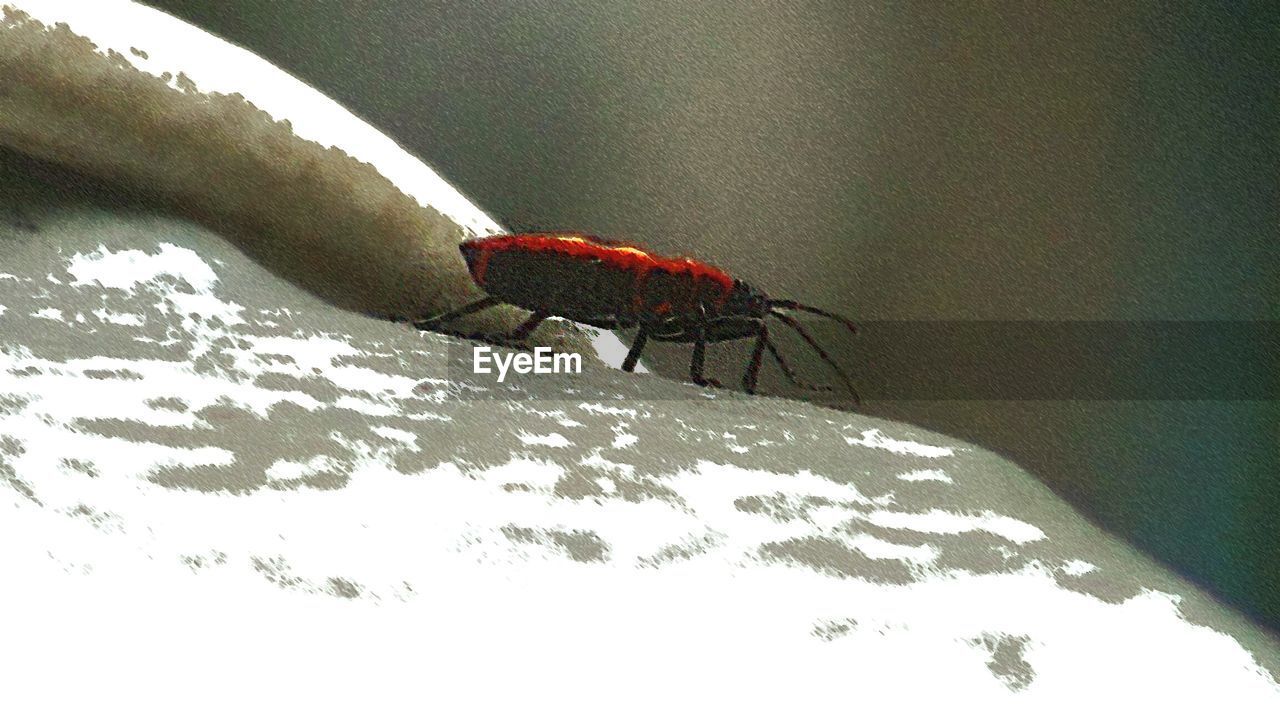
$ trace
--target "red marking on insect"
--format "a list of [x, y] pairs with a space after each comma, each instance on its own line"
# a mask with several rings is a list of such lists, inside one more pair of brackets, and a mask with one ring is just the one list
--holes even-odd
[[502, 253], [553, 253], [586, 260], [597, 260], [615, 267], [639, 273], [647, 273], [657, 270], [673, 274], [687, 274], [700, 280], [708, 280], [719, 285], [726, 295], [732, 290], [734, 279], [717, 267], [688, 258], [672, 258], [657, 255], [634, 245], [611, 242], [594, 236], [567, 234], [523, 234], [494, 236], [466, 241], [461, 246], [465, 254], [468, 248], [477, 250], [486, 258]]
[[468, 240], [459, 246], [474, 281], [488, 296], [462, 308], [414, 323], [421, 330], [435, 330], [451, 320], [504, 303], [528, 309], [532, 314], [506, 340], [523, 341], [545, 319], [554, 316], [605, 329], [639, 328], [622, 368], [632, 372], [647, 340], [694, 343], [690, 375], [700, 385], [719, 385], [702, 375], [706, 344], [753, 337], [756, 343], [741, 384], [747, 392], [754, 392], [764, 350], [768, 350], [791, 383], [813, 390], [830, 390], [801, 382], [772, 342], [764, 320], [775, 317], [795, 331], [839, 377], [856, 403], [859, 399], [846, 374], [797, 319], [782, 310], [806, 312], [836, 321], [855, 333], [854, 323], [836, 314], [790, 300], [774, 300], [718, 268], [690, 258], [665, 257], [631, 245], [578, 234], [511, 234]]

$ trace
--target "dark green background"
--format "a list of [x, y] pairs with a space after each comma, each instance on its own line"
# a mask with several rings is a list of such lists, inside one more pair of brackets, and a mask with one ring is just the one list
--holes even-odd
[[[968, 3], [879, 6], [847, 3], [483, 1], [471, 2], [242, 0], [216, 3], [174, 0], [150, 2], [249, 48], [322, 90], [397, 139], [505, 224], [516, 229], [575, 229], [635, 240], [662, 252], [696, 255], [730, 269], [779, 297], [793, 297], [863, 319], [1047, 319], [1165, 320], [1280, 319], [1280, 219], [1277, 208], [1280, 11], [1275, 3], [1198, 4]], [[863, 410], [972, 439], [1021, 462], [1094, 519], [1273, 627], [1280, 627], [1280, 415], [1275, 402], [1117, 402], [870, 402]], [[877, 367], [874, 335], [851, 343], [820, 327], [824, 340], [858, 372], [906, 370]], [[1121, 373], [1160, 373], [1161, 359], [1085, 347]], [[735, 377], [746, 349], [715, 351], [718, 375]], [[1033, 362], [1070, 362], [1073, 348], [1027, 348]], [[667, 350], [654, 359], [663, 372], [681, 373], [685, 357]]]

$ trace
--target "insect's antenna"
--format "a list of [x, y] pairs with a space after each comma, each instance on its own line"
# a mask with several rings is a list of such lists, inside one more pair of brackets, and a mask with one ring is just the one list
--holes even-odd
[[787, 379], [794, 385], [803, 389], [818, 392], [831, 392], [834, 388], [824, 385], [814, 385], [800, 380], [794, 371], [785, 360], [778, 349], [771, 341], [766, 339], [765, 345], [782, 370]]
[[[799, 321], [792, 317], [771, 309], [768, 314], [777, 318], [796, 331], [803, 339], [819, 356], [825, 362], [835, 371], [850, 394], [856, 405], [861, 403], [860, 398], [853, 386], [851, 381], [840, 366], [833, 359], [813, 338], [805, 329]], [[803, 307], [790, 309], [805, 309]], [[824, 312], [820, 314], [829, 315]]]
[[[791, 300], [769, 300], [768, 307], [771, 310], [775, 308], [796, 310], [813, 314], [837, 321], [847, 328], [852, 333], [858, 333], [857, 329], [854, 323], [850, 320], [844, 317], [828, 311]], [[777, 317], [778, 313], [771, 313]]]

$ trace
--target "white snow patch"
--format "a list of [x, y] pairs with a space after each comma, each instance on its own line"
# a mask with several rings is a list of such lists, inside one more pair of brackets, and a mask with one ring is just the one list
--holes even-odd
[[959, 514], [936, 509], [924, 513], [907, 513], [884, 510], [872, 511], [867, 520], [883, 527], [929, 533], [952, 534], [983, 530], [1002, 536], [1018, 544], [1042, 540], [1047, 536], [1040, 529], [1028, 523], [989, 511], [976, 515]]
[[[635, 475], [635, 466], [630, 464], [613, 462], [603, 457], [598, 450], [595, 453], [581, 460], [579, 464], [584, 467], [592, 467], [618, 474], [624, 477], [631, 477]], [[601, 480], [606, 478], [597, 478], [597, 482], [601, 482]]]
[[526, 445], [534, 445], [561, 448], [568, 447], [572, 445], [570, 441], [562, 435], [558, 433], [552, 433], [545, 435], [537, 435], [523, 432], [519, 435], [519, 439]]
[[1096, 570], [1098, 567], [1084, 560], [1077, 559], [1073, 559], [1062, 565], [1061, 570], [1068, 575], [1073, 576], [1080, 576]]
[[265, 474], [269, 479], [277, 481], [290, 481], [297, 480], [312, 476], [322, 472], [331, 472], [339, 469], [339, 465], [330, 457], [323, 455], [318, 455], [313, 457], [305, 463], [280, 459], [276, 460], [272, 465], [265, 470]]
[[515, 458], [502, 465], [482, 469], [476, 473], [479, 479], [494, 485], [500, 485], [506, 482], [517, 482], [527, 484], [533, 487], [550, 490], [564, 473], [564, 469], [555, 463], [524, 458]]
[[193, 250], [162, 242], [157, 253], [151, 254], [135, 249], [112, 251], [101, 245], [97, 251], [89, 253], [76, 253], [69, 262], [67, 270], [74, 278], [73, 287], [94, 283], [105, 287], [123, 290], [132, 290], [138, 286], [152, 283], [164, 276], [185, 281], [198, 292], [212, 292], [218, 278], [213, 269]]
[[245, 308], [240, 305], [223, 301], [211, 293], [196, 293], [170, 292], [162, 302], [156, 304], [157, 309], [164, 310], [166, 304], [170, 305], [177, 314], [184, 316], [183, 327], [194, 334], [206, 336], [225, 335], [225, 331], [215, 332], [191, 322], [197, 316], [204, 319], [217, 318], [225, 325], [230, 326], [241, 324], [244, 322], [240, 314]]
[[609, 407], [598, 403], [581, 403], [577, 406], [581, 409], [594, 414], [602, 414], [635, 418], [638, 414], [637, 410], [630, 408]]
[[924, 544], [916, 546], [893, 543], [861, 532], [847, 542], [850, 546], [872, 559], [880, 559], [903, 560], [918, 565], [926, 565], [936, 560], [939, 556], [939, 552], [929, 544]]
[[897, 478], [901, 480], [912, 482], [929, 481], [934, 481], [949, 484], [953, 483], [952, 478], [944, 471], [940, 469], [919, 469], [898, 474]]
[[682, 471], [670, 477], [670, 482], [681, 486], [683, 499], [697, 509], [701, 517], [706, 513], [713, 513], [712, 517], [721, 518], [734, 523], [744, 521], [753, 522], [752, 517], [738, 512], [732, 505], [737, 499], [758, 495], [773, 495], [784, 487], [787, 494], [798, 497], [813, 496], [839, 503], [870, 505], [876, 504], [850, 484], [838, 483], [808, 470], [801, 470], [793, 474], [777, 473], [761, 470], [751, 470], [732, 465], [701, 461], [691, 470]]
[[376, 434], [387, 439], [398, 442], [413, 450], [418, 448], [417, 439], [418, 436], [414, 433], [396, 428], [384, 426], [375, 426], [370, 429]]
[[[195, 372], [190, 361], [130, 360], [102, 357], [58, 363], [35, 357], [22, 347], [0, 349], [0, 372], [9, 372], [12, 390], [32, 396], [27, 411], [58, 425], [70, 424], [79, 419], [108, 418], [139, 421], [155, 426], [192, 425], [191, 414], [225, 399], [264, 418], [275, 403], [287, 400], [309, 410], [317, 409], [322, 405], [305, 392], [271, 390], [217, 376], [203, 375]], [[175, 416], [173, 412], [150, 407], [146, 401], [160, 397], [177, 397], [189, 408], [188, 413]], [[141, 380], [122, 378], [95, 379], [83, 376], [84, 371], [92, 369], [127, 370], [143, 375]], [[33, 367], [37, 372], [14, 377], [13, 372]], [[76, 436], [69, 434], [68, 441], [75, 441]]]
[[860, 438], [844, 438], [848, 444], [861, 446], [876, 449], [884, 449], [895, 454], [931, 458], [951, 456], [954, 451], [951, 447], [929, 445], [912, 441], [899, 440], [887, 437], [878, 429], [864, 430]]
[[134, 313], [118, 313], [109, 311], [103, 308], [97, 308], [91, 312], [101, 322], [125, 326], [142, 327], [145, 323], [145, 319], [142, 315]]

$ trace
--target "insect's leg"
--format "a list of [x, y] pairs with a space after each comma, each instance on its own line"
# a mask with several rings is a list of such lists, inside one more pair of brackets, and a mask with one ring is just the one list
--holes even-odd
[[800, 380], [793, 369], [789, 365], [775, 345], [770, 340], [765, 343], [768, 350], [774, 358], [786, 377], [793, 385], [806, 390], [817, 392], [831, 392], [834, 388], [827, 385], [816, 385]]
[[706, 345], [706, 333], [705, 308], [699, 304], [699, 322], [694, 328], [694, 344], [690, 368], [691, 379], [696, 385], [705, 386], [720, 387], [720, 383], [716, 380], [704, 377], [704, 369]]
[[521, 341], [526, 339], [541, 323], [547, 319], [548, 313], [541, 311], [536, 311], [525, 321], [514, 330], [510, 336], [510, 340]]
[[432, 317], [413, 321], [411, 325], [420, 330], [435, 330], [441, 325], [461, 317], [487, 309], [502, 302], [495, 298], [488, 296], [458, 309]]
[[749, 394], [754, 394], [762, 361], [763, 352], [770, 343], [766, 324], [762, 320], [757, 323], [758, 330], [752, 354], [742, 380], [743, 390]]
[[[770, 310], [770, 315], [777, 318], [797, 332], [801, 337], [838, 376], [848, 392], [855, 405], [861, 404], [860, 398], [852, 383], [844, 371], [804, 328], [799, 321], [785, 314]], [[779, 357], [780, 365], [783, 364], [774, 348], [774, 355]]]
[[640, 325], [637, 335], [622, 365], [622, 369], [626, 372], [633, 372], [648, 338], [646, 326]]

